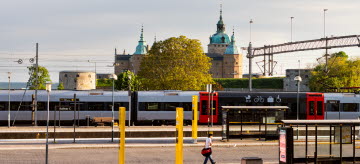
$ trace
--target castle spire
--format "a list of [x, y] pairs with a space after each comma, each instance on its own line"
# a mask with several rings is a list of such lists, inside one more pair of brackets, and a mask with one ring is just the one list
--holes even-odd
[[137, 44], [136, 50], [134, 54], [141, 55], [146, 54], [147, 52], [147, 45], [145, 40], [144, 42], [143, 31], [143, 24], [141, 27], [141, 31], [140, 40], [138, 42], [138, 46]]
[[220, 16], [219, 20], [217, 24], [217, 32], [224, 32], [225, 31], [225, 27], [222, 16], [222, 2], [220, 5]]
[[142, 24], [141, 30], [140, 41], [143, 41], [143, 26]]
[[220, 20], [222, 20], [222, 2], [220, 5]]

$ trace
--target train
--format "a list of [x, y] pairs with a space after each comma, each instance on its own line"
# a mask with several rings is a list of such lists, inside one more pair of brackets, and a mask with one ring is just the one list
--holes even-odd
[[[70, 124], [75, 120], [81, 120], [80, 124], [95, 117], [110, 117], [114, 114], [115, 120], [118, 120], [118, 107], [126, 107], [126, 118], [128, 123], [135, 125], [156, 125], [173, 124], [175, 119], [175, 113], [176, 107], [183, 107], [184, 111], [184, 120], [185, 124], [191, 124], [192, 116], [192, 96], [197, 94], [198, 98], [199, 123], [204, 124], [208, 123], [210, 118], [211, 122], [217, 124], [221, 123], [221, 106], [288, 106], [289, 110], [285, 114], [286, 119], [297, 119], [297, 96], [299, 96], [299, 118], [311, 120], [314, 119], [358, 119], [360, 116], [359, 110], [360, 100], [360, 95], [352, 93], [338, 93], [292, 92], [251, 92], [219, 91], [210, 93], [202, 91], [179, 91], [175, 90], [157, 91], [137, 91], [133, 92], [123, 91], [108, 91], [96, 90], [84, 91], [62, 90], [54, 90], [50, 92], [49, 106], [50, 112], [50, 121], [55, 119], [60, 120], [63, 125]], [[47, 91], [43, 90], [38, 90], [37, 105], [37, 112], [33, 111], [35, 90], [10, 90], [10, 115], [11, 123], [15, 121], [15, 125], [19, 125], [30, 124], [35, 118], [40, 125], [46, 124], [47, 114]], [[8, 108], [8, 102], [9, 90], [0, 90], [0, 125], [4, 126], [7, 125], [9, 109]], [[114, 113], [112, 113], [112, 104], [114, 101]]]

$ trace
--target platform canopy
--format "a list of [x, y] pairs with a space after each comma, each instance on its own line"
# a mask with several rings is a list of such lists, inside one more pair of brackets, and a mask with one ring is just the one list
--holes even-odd
[[360, 124], [360, 120], [356, 120], [354, 119], [352, 120], [282, 120], [280, 121], [284, 123], [285, 124], [293, 124], [297, 125], [296, 124], [300, 125], [303, 124], [303, 125], [310, 124], [324, 124], [328, 125], [333, 124]]
[[230, 109], [245, 110], [249, 109], [258, 110], [286, 110], [290, 108], [287, 106], [222, 106], [223, 111], [225, 109]]

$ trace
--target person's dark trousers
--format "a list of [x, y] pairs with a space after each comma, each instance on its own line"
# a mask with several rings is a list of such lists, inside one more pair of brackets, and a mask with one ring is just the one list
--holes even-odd
[[215, 164], [215, 161], [213, 160], [211, 155], [209, 155], [205, 157], [204, 164], [207, 164], [208, 159], [210, 159], [211, 164]]

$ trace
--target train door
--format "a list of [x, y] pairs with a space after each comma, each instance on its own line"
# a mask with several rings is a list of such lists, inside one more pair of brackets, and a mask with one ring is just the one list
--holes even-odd
[[[207, 92], [200, 92], [199, 113], [199, 123], [212, 123], [210, 122], [217, 123], [218, 121], [218, 114], [219, 116], [218, 109], [218, 93], [216, 92], [210, 94]], [[212, 113], [210, 109], [210, 108], [212, 107]]]
[[322, 93], [307, 93], [306, 96], [306, 116], [307, 120], [323, 120], [324, 118], [324, 94]]

